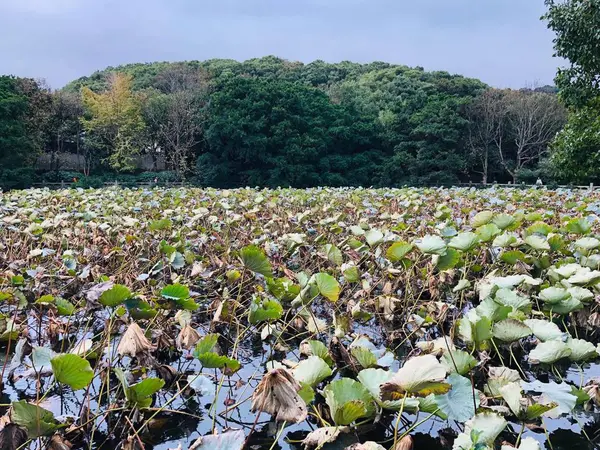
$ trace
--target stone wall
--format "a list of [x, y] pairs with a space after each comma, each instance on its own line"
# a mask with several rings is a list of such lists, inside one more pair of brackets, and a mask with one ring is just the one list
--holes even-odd
[[[58, 153], [57, 156], [59, 170], [72, 171], [83, 171], [85, 167], [85, 158], [81, 155], [70, 153]], [[44, 153], [36, 160], [36, 169], [42, 171], [49, 171], [53, 169], [52, 164], [52, 156], [48, 153]], [[143, 171], [152, 171], [154, 167], [152, 157], [149, 155], [140, 155], [137, 159], [136, 167]], [[166, 169], [166, 165], [163, 157], [161, 155], [157, 161], [157, 165], [156, 170], [161, 171]]]

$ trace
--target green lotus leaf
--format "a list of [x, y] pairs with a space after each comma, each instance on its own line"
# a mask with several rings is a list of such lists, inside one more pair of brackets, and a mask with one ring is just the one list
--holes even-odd
[[432, 393], [437, 394], [444, 394], [450, 389], [450, 385], [444, 382], [446, 375], [446, 369], [437, 359], [434, 355], [426, 355], [409, 358], [396, 374], [386, 383], [381, 386], [381, 398], [384, 400], [397, 400], [407, 394], [413, 394], [419, 396], [426, 396]]
[[57, 309], [58, 314], [62, 316], [71, 316], [75, 311], [75, 307], [73, 304], [66, 300], [60, 297], [57, 297], [54, 302]]
[[566, 344], [571, 351], [569, 358], [572, 361], [577, 362], [581, 362], [597, 358], [599, 355], [594, 344], [585, 340], [581, 339], [569, 339]]
[[332, 276], [326, 273], [319, 273], [314, 275], [314, 280], [320, 294], [331, 301], [336, 302], [339, 298], [340, 290], [340, 286], [337, 280]]
[[473, 444], [484, 444], [492, 446], [499, 435], [505, 428], [507, 424], [506, 420], [502, 417], [494, 413], [479, 413], [470, 420], [465, 423], [465, 433], [472, 437], [475, 437]]
[[386, 253], [387, 259], [392, 262], [396, 262], [400, 261], [413, 249], [413, 245], [409, 243], [405, 242], [394, 242], [388, 249]]
[[326, 244], [323, 248], [323, 251], [327, 257], [329, 261], [338, 266], [342, 265], [343, 261], [343, 257], [342, 253], [340, 249], [334, 245], [330, 244]]
[[533, 333], [539, 340], [543, 342], [555, 340], [564, 341], [566, 340], [567, 334], [561, 331], [559, 327], [554, 323], [545, 320], [535, 319], [528, 319], [523, 322], [529, 327], [530, 327]]
[[80, 356], [73, 354], [61, 354], [51, 358], [51, 364], [55, 378], [58, 382], [69, 385], [74, 390], [82, 389], [88, 386], [94, 377], [94, 373], [88, 361]]
[[465, 252], [469, 251], [473, 249], [478, 245], [479, 241], [479, 237], [475, 233], [469, 232], [463, 232], [452, 238], [448, 244], [448, 247], [456, 249]]
[[363, 384], [372, 396], [378, 405], [384, 409], [393, 410], [397, 411], [402, 408], [403, 410], [415, 412], [420, 407], [419, 399], [407, 397], [399, 400], [387, 400], [385, 401], [380, 398], [380, 386], [390, 380], [394, 375], [392, 372], [378, 368], [371, 368], [360, 371], [357, 377], [359, 381]]
[[447, 381], [451, 386], [450, 391], [443, 395], [438, 395], [434, 398], [439, 407], [445, 414], [449, 420], [454, 420], [460, 422], [465, 422], [474, 416], [476, 411], [476, 407], [479, 407], [479, 396], [476, 390], [474, 390], [470, 380], [455, 373], [449, 376]]
[[283, 306], [275, 299], [266, 299], [256, 296], [252, 301], [250, 305], [249, 318], [249, 322], [254, 325], [264, 321], [271, 321], [280, 319], [283, 314]]
[[254, 245], [246, 246], [241, 250], [240, 255], [245, 268], [255, 273], [260, 274], [266, 277], [272, 277], [272, 268], [268, 259], [262, 250], [258, 247]]
[[331, 412], [331, 415], [336, 425], [348, 425], [361, 418], [373, 416], [375, 409], [375, 403], [373, 398], [369, 392], [360, 382], [347, 378], [342, 378], [332, 382], [324, 388], [323, 395], [328, 406]]
[[509, 306], [514, 309], [521, 310], [527, 310], [531, 307], [531, 302], [529, 298], [523, 296], [512, 290], [504, 288], [501, 288], [495, 293], [494, 297], [494, 301], [499, 304], [505, 306]]
[[495, 216], [492, 220], [493, 224], [495, 224], [500, 230], [509, 229], [518, 224], [517, 220], [514, 216], [504, 213], [502, 213]]
[[443, 256], [447, 253], [447, 246], [445, 241], [441, 237], [433, 235], [428, 235], [419, 240], [415, 241], [416, 246], [422, 253], [427, 254]]
[[365, 238], [369, 246], [373, 248], [380, 244], [383, 240], [384, 236], [382, 232], [379, 230], [375, 229], [371, 229], [365, 232]]
[[488, 242], [492, 240], [495, 236], [499, 235], [502, 231], [499, 227], [492, 223], [488, 223], [488, 224], [481, 226], [476, 229], [476, 233], [478, 236], [481, 242]]
[[180, 284], [175, 284], [171, 285], [168, 285], [163, 288], [161, 292], [161, 296], [166, 299], [173, 300], [184, 300], [190, 297], [190, 292], [188, 287]]
[[466, 374], [477, 365], [478, 361], [472, 355], [465, 351], [461, 350], [451, 350], [443, 353], [441, 360], [442, 363], [446, 368], [449, 373], [455, 372], [461, 375], [465, 375]]
[[537, 234], [545, 236], [547, 236], [553, 231], [553, 227], [543, 222], [539, 221], [538, 221], [528, 227], [525, 231], [527, 235], [532, 235]]
[[547, 239], [538, 235], [529, 235], [524, 240], [525, 244], [526, 244], [535, 250], [542, 251], [550, 251], [551, 249]]
[[552, 305], [557, 304], [563, 301], [570, 299], [571, 295], [566, 289], [557, 287], [549, 287], [540, 291], [539, 298], [546, 303]]
[[457, 266], [460, 261], [460, 255], [458, 251], [452, 248], [448, 248], [445, 254], [438, 257], [437, 263], [436, 265], [439, 270], [448, 270], [453, 268]]
[[559, 360], [571, 356], [572, 351], [566, 343], [554, 340], [539, 343], [529, 354], [529, 360], [531, 364], [537, 364], [541, 363], [548, 364], [552, 364]]
[[165, 384], [164, 380], [157, 378], [147, 378], [142, 381], [128, 387], [126, 393], [127, 399], [130, 405], [140, 408], [147, 408], [151, 406], [153, 395], [159, 391]]
[[293, 370], [293, 375], [299, 382], [304, 383], [312, 387], [314, 387], [324, 380], [332, 375], [332, 371], [329, 365], [321, 358], [317, 356], [311, 356], [306, 359], [301, 361]]
[[526, 256], [522, 251], [518, 250], [514, 250], [512, 251], [508, 251], [502, 252], [500, 256], [500, 260], [509, 264], [513, 264], [513, 265], [520, 261], [524, 261], [526, 258]]
[[575, 247], [588, 251], [600, 247], [600, 240], [597, 239], [592, 237], [584, 237], [579, 239], [574, 243]]
[[23, 400], [12, 403], [12, 408], [11, 419], [13, 423], [26, 429], [29, 439], [35, 439], [44, 436], [49, 436], [56, 432], [61, 426], [59, 422], [55, 418], [53, 413], [39, 406], [29, 403]]
[[131, 291], [125, 286], [117, 284], [111, 288], [103, 292], [100, 296], [98, 302], [105, 306], [112, 307], [119, 306], [132, 296]]
[[511, 343], [519, 340], [532, 334], [532, 330], [524, 323], [518, 320], [510, 319], [505, 319], [505, 320], [498, 322], [493, 325], [493, 337], [507, 343]]
[[502, 397], [501, 388], [511, 383], [519, 383], [522, 381], [519, 373], [515, 370], [504, 367], [489, 367], [489, 375], [483, 390], [488, 396], [497, 397]]
[[570, 233], [583, 235], [589, 233], [592, 226], [588, 220], [584, 218], [579, 218], [577, 219], [571, 219], [566, 225], [566, 230]]
[[355, 265], [345, 265], [347, 266], [342, 266], [342, 272], [347, 282], [352, 283], [356, 283], [356, 282], [360, 281], [360, 275], [361, 277], [358, 267]]
[[491, 211], [482, 211], [478, 213], [471, 219], [470, 223], [472, 227], [477, 228], [487, 224], [491, 222], [495, 214]]
[[583, 309], [583, 304], [578, 300], [574, 298], [569, 298], [569, 299], [556, 304], [544, 304], [544, 310], [549, 311], [555, 314], [559, 314], [564, 315], [578, 310]]
[[575, 408], [577, 401], [577, 396], [573, 395], [573, 391], [572, 386], [564, 382], [559, 384], [552, 382], [546, 383], [536, 380], [528, 383], [522, 383], [522, 386], [526, 391], [530, 391], [542, 394], [542, 396], [538, 402], [540, 404], [554, 404], [557, 406], [551, 409], [547, 415], [553, 418], [559, 417], [560, 415], [569, 413]]
[[352, 355], [360, 365], [361, 367], [366, 369], [372, 367], [377, 366], [377, 358], [372, 351], [367, 348], [359, 346], [357, 346], [350, 349]]

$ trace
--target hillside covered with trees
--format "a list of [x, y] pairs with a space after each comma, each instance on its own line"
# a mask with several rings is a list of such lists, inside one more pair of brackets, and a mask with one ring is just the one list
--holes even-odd
[[[0, 168], [3, 187], [25, 186], [36, 180], [58, 181], [75, 177], [91, 185], [104, 178], [184, 179], [201, 185], [220, 187], [253, 186], [360, 186], [447, 185], [462, 182], [532, 182], [541, 174], [545, 181], [595, 181], [592, 175], [580, 178], [550, 170], [548, 163], [548, 147], [567, 120], [567, 114], [552, 87], [511, 90], [494, 89], [476, 79], [379, 62], [369, 64], [313, 62], [307, 65], [271, 56], [242, 62], [219, 60], [141, 64], [112, 67], [77, 80], [58, 91], [52, 91], [39, 82], [6, 76], [0, 77]], [[64, 154], [72, 155], [77, 162], [76, 170], [64, 165]], [[142, 169], [140, 157], [150, 162]], [[40, 168], [40, 158], [47, 162]]]

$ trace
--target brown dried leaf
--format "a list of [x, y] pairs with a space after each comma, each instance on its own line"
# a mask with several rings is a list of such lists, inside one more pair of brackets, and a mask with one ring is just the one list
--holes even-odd
[[132, 322], [121, 339], [117, 348], [117, 351], [120, 356], [128, 356], [135, 357], [139, 355], [144, 355], [156, 350], [156, 346], [153, 346], [145, 336], [141, 328], [134, 322]]
[[299, 423], [305, 420], [307, 416], [307, 410], [305, 402], [297, 395], [301, 387], [290, 372], [283, 368], [278, 368], [270, 371], [264, 376], [257, 388], [252, 397], [252, 412], [259, 411], [266, 412], [276, 417], [277, 421], [284, 421], [292, 423]]

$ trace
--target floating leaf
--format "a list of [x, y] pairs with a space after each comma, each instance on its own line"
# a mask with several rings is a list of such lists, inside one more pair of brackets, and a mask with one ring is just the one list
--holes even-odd
[[421, 239], [416, 241], [415, 244], [420, 251], [425, 254], [439, 255], [442, 256], [446, 254], [447, 248], [446, 242], [442, 238], [438, 236], [431, 235], [427, 235]]
[[234, 431], [230, 431], [220, 434], [209, 434], [198, 438], [191, 446], [194, 450], [242, 450], [243, 447], [246, 440], [245, 434], [243, 430], [238, 430]]
[[365, 234], [365, 238], [367, 242], [370, 247], [374, 247], [380, 244], [383, 240], [384, 236], [382, 232], [376, 229], [369, 229]]
[[449, 373], [456, 372], [461, 375], [465, 375], [466, 374], [477, 365], [478, 361], [471, 355], [469, 353], [462, 350], [453, 350], [448, 352], [444, 352], [442, 356], [442, 363], [446, 368]]
[[161, 292], [161, 296], [166, 299], [173, 300], [184, 300], [190, 297], [189, 287], [179, 284], [174, 284], [172, 285], [168, 285], [163, 288]]
[[264, 299], [257, 296], [252, 301], [250, 305], [249, 317], [249, 321], [252, 325], [265, 321], [279, 320], [283, 313], [283, 307], [276, 299]]
[[542, 342], [554, 340], [558, 340], [562, 341], [566, 340], [567, 334], [561, 331], [559, 327], [555, 324], [551, 322], [545, 320], [535, 319], [528, 319], [523, 322], [529, 327], [530, 327], [534, 335]]
[[310, 356], [310, 357], [300, 362], [293, 371], [294, 378], [300, 382], [313, 387], [332, 375], [331, 369], [327, 363], [324, 360], [317, 356]]
[[479, 237], [475, 233], [469, 232], [464, 232], [459, 234], [450, 240], [448, 247], [456, 249], [461, 251], [466, 252], [471, 250], [477, 246], [479, 242]]
[[12, 407], [11, 418], [12, 422], [26, 429], [30, 439], [35, 439], [39, 437], [52, 435], [60, 426], [53, 414], [49, 411], [39, 406], [29, 403], [24, 400], [12, 403]]
[[529, 360], [531, 364], [538, 364], [540, 363], [551, 364], [563, 358], [569, 357], [572, 351], [566, 343], [560, 341], [553, 340], [540, 343], [529, 353]]
[[395, 242], [387, 249], [386, 255], [387, 259], [392, 262], [396, 262], [400, 261], [413, 249], [413, 245], [409, 243], [405, 242]]
[[245, 267], [252, 272], [260, 274], [266, 277], [272, 277], [272, 268], [270, 263], [263, 251], [255, 245], [250, 245], [242, 249], [240, 253], [242, 261]]
[[493, 337], [505, 342], [510, 343], [517, 341], [532, 334], [532, 330], [527, 325], [520, 321], [513, 319], [505, 319], [505, 320], [495, 323], [493, 327]]
[[566, 343], [571, 352], [568, 358], [572, 361], [577, 362], [587, 361], [588, 360], [597, 358], [599, 355], [594, 344], [582, 339], [569, 339]]
[[460, 255], [458, 251], [452, 248], [448, 248], [443, 256], [439, 256], [437, 263], [437, 268], [440, 270], [448, 270], [453, 268], [457, 266], [460, 261]]
[[454, 420], [460, 422], [465, 422], [475, 415], [475, 407], [479, 405], [479, 397], [477, 393], [473, 388], [471, 381], [457, 374], [451, 374], [446, 381], [451, 385], [450, 391], [443, 395], [438, 395], [434, 398], [439, 407], [445, 414], [449, 420]]
[[338, 281], [332, 276], [326, 273], [319, 273], [314, 275], [315, 282], [320, 294], [324, 297], [334, 302], [338, 300], [340, 292], [340, 287]]
[[522, 383], [523, 388], [528, 391], [536, 392], [541, 394], [546, 403], [556, 403], [556, 408], [551, 410], [551, 414], [548, 415], [555, 418], [561, 415], [570, 413], [574, 408], [578, 399], [572, 392], [572, 387], [565, 382], [558, 384], [554, 382], [545, 383], [536, 380], [530, 383]]
[[366, 388], [360, 382], [347, 378], [342, 378], [332, 382], [326, 386], [323, 392], [326, 402], [330, 409], [334, 422], [338, 425], [348, 425], [360, 418], [371, 416], [375, 411], [373, 398]]
[[115, 307], [120, 305], [132, 295], [129, 289], [125, 286], [117, 284], [111, 288], [102, 292], [98, 300], [102, 305], [110, 307]]
[[55, 378], [58, 382], [69, 385], [74, 390], [83, 389], [89, 385], [94, 376], [94, 372], [91, 367], [89, 362], [80, 356], [73, 354], [62, 354], [52, 358], [51, 363]]
[[447, 392], [450, 388], [449, 384], [443, 382], [446, 376], [446, 368], [432, 355], [424, 355], [415, 357], [408, 359], [400, 370], [386, 383], [381, 386], [381, 398], [384, 400], [396, 400], [403, 397], [406, 393], [421, 396], [426, 396], [432, 393], [443, 394]]

